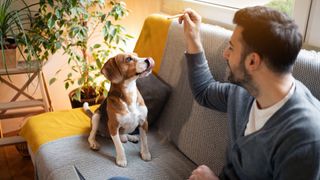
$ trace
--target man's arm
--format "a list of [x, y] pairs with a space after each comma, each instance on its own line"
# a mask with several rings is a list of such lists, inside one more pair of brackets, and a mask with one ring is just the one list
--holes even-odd
[[[190, 9], [184, 11], [184, 15], [179, 18], [179, 22], [184, 24], [184, 32], [186, 40], [187, 49], [186, 54], [187, 61], [189, 73], [189, 80], [193, 94], [199, 103], [203, 105], [210, 106], [210, 104], [214, 104], [216, 101], [208, 97], [214, 97], [209, 93], [217, 91], [211, 91], [212, 86], [216, 84], [211, 74], [204, 54], [203, 49], [200, 38], [200, 31], [201, 17], [197, 13]], [[208, 166], [202, 165], [194, 170], [189, 178], [191, 180], [195, 179], [220, 180]], [[225, 108], [223, 109], [226, 110], [226, 103], [223, 103]]]
[[312, 142], [307, 144], [302, 145], [291, 150], [282, 150], [286, 152], [280, 153], [279, 154], [275, 161], [274, 179], [287, 179], [296, 180], [301, 179], [316, 180], [320, 180], [320, 141], [316, 142]]
[[191, 90], [194, 97], [197, 102], [201, 105], [209, 108], [214, 109], [225, 112], [227, 111], [227, 97], [230, 86], [231, 85], [226, 83], [222, 83], [215, 81], [211, 73], [203, 52], [201, 52], [197, 54], [184, 54], [186, 55], [188, 71], [188, 77]]
[[183, 21], [185, 40], [186, 38], [186, 48], [187, 46], [186, 55], [190, 85], [193, 95], [198, 103], [206, 107], [219, 110], [225, 112], [227, 111], [227, 97], [229, 89], [231, 85], [230, 84], [222, 83], [215, 81], [210, 71], [203, 49], [201, 42], [200, 33], [201, 18], [196, 12], [191, 9], [186, 9], [183, 16], [178, 19], [181, 24]]

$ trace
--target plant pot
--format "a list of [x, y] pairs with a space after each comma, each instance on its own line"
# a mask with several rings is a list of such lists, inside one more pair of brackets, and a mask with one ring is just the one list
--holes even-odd
[[99, 98], [97, 102], [96, 101], [96, 97], [88, 98], [81, 98], [81, 101], [76, 100], [72, 98], [75, 93], [76, 89], [74, 90], [72, 90], [69, 94], [69, 99], [71, 103], [72, 108], [78, 108], [82, 107], [84, 102], [89, 102], [87, 103], [91, 106], [96, 104], [100, 104], [104, 99], [105, 98], [102, 94]]
[[5, 49], [4, 52], [5, 60], [4, 58], [5, 63], [3, 63], [2, 51], [0, 48], [0, 69], [5, 69], [5, 65], [7, 66], [7, 69], [16, 68], [17, 64], [16, 55], [16, 49]]

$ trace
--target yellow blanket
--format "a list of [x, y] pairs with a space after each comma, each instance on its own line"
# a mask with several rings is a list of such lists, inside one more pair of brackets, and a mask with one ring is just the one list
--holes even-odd
[[85, 114], [81, 108], [76, 109], [44, 113], [39, 115], [34, 116], [28, 119], [29, 120], [25, 123], [20, 132], [20, 135], [26, 139], [31, 149], [34, 153], [38, 150], [41, 145], [54, 140], [69, 136], [82, 134], [89, 133], [90, 129], [90, 121], [89, 117]]
[[[59, 139], [65, 137], [84, 134], [89, 133], [90, 129], [90, 120], [84, 113], [81, 108], [63, 111], [51, 112], [38, 115], [31, 117], [21, 129], [20, 135], [26, 139], [31, 149], [35, 153], [40, 147], [40, 146], [51, 141]], [[150, 16], [146, 19], [144, 24], [140, 35], [138, 40], [136, 44], [135, 51], [139, 56], [148, 57], [153, 57], [155, 61], [156, 65], [154, 71], [156, 73], [158, 72], [161, 64], [162, 56], [165, 46], [168, 29], [171, 23], [165, 16], [155, 14]], [[91, 109], [94, 110], [97, 106]]]
[[165, 50], [165, 45], [167, 40], [167, 36], [170, 24], [171, 24], [171, 20], [167, 19], [167, 17], [163, 15], [158, 14], [154, 14], [149, 16], [148, 16], [145, 21], [141, 32], [135, 47], [134, 52], [136, 52], [139, 56], [144, 57], [152, 57], [155, 61], [155, 66], [153, 70], [153, 71], [156, 75], [159, 71], [163, 54], [164, 48]]

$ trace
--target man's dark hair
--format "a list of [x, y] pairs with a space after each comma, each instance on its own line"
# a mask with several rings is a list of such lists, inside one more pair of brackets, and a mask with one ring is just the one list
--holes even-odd
[[242, 37], [243, 37], [244, 52], [248, 53], [253, 52], [257, 53], [266, 61], [266, 65], [273, 71], [279, 73], [283, 73], [290, 72], [297, 56], [301, 48], [302, 44], [302, 37], [298, 30], [298, 27], [295, 23], [290, 17], [285, 14], [273, 9], [261, 6], [255, 6], [242, 9], [236, 12], [233, 21], [236, 25], [243, 27]]

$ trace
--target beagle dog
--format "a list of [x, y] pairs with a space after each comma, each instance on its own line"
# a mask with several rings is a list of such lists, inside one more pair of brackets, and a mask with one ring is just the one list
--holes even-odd
[[95, 138], [98, 130], [100, 130], [99, 124], [105, 124], [103, 128], [107, 135], [111, 137], [115, 146], [116, 152], [116, 163], [118, 166], [125, 167], [127, 162], [122, 142], [132, 141], [133, 142], [138, 142], [139, 140], [138, 136], [127, 134], [134, 131], [139, 125], [139, 130], [141, 145], [140, 154], [142, 159], [146, 161], [151, 160], [151, 155], [148, 148], [147, 141], [147, 135], [146, 135], [148, 128], [147, 115], [148, 111], [143, 99], [136, 85], [136, 79], [148, 76], [152, 71], [154, 64], [154, 60], [151, 58], [140, 58], [135, 54], [123, 53], [111, 58], [106, 62], [100, 72], [112, 83], [107, 97], [104, 101], [94, 113], [90, 111], [88, 103], [84, 103], [83, 108], [91, 119], [92, 128], [88, 139], [90, 146], [93, 150], [99, 150], [99, 145]]

